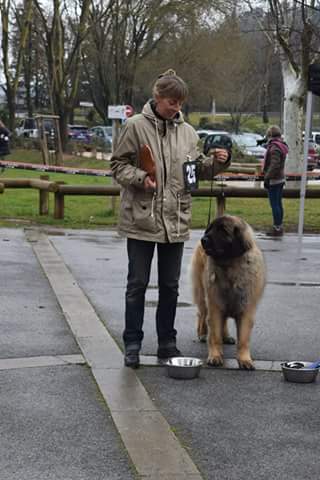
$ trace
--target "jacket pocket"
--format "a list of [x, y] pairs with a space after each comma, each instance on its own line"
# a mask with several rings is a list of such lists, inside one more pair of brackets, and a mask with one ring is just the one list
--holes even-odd
[[178, 193], [177, 198], [177, 236], [183, 235], [187, 233], [190, 227], [191, 221], [191, 195]]
[[136, 197], [132, 206], [132, 215], [134, 223], [141, 230], [155, 233], [158, 229], [157, 223], [156, 206], [157, 193], [150, 194], [146, 193], [141, 193]]

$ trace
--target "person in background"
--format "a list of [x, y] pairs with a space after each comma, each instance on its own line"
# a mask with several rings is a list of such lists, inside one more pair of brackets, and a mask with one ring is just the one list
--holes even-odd
[[282, 199], [282, 195], [285, 182], [285, 163], [288, 152], [288, 147], [282, 138], [281, 129], [275, 125], [269, 127], [266, 133], [267, 140], [265, 157], [263, 170], [264, 178], [264, 186], [267, 190], [273, 218], [273, 228], [266, 234], [273, 236], [283, 236], [283, 219], [284, 213]]
[[[156, 326], [158, 346], [157, 355], [160, 360], [181, 355], [176, 343], [177, 332], [174, 327], [178, 294], [178, 289], [184, 243], [189, 237], [189, 227], [191, 219], [191, 196], [190, 189], [197, 173], [198, 178], [210, 178], [229, 167], [232, 155], [224, 148], [216, 148], [209, 152], [210, 157], [202, 157], [198, 149], [199, 138], [192, 126], [184, 121], [181, 108], [188, 95], [187, 84], [171, 69], [158, 77], [153, 87], [153, 98], [146, 103], [141, 113], [135, 115], [127, 120], [121, 132], [118, 143], [111, 159], [111, 168], [115, 179], [121, 186], [121, 199], [119, 219], [119, 233], [127, 238], [128, 272], [125, 299], [125, 325], [123, 336], [125, 351], [124, 364], [129, 367], [137, 368], [140, 362], [139, 355], [144, 334], [143, 330], [145, 295], [149, 280], [152, 260], [156, 247], [158, 263], [158, 303], [156, 311]], [[148, 149], [152, 167], [149, 173], [143, 161], [143, 152]]]
[[10, 154], [10, 146], [9, 139], [10, 133], [9, 131], [1, 120], [0, 121], [0, 159], [6, 155]]

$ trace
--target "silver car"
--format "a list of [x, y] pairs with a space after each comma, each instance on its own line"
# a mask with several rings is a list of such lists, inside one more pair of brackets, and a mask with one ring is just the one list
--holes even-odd
[[94, 139], [100, 140], [104, 145], [106, 147], [111, 148], [112, 144], [112, 126], [107, 126], [101, 125], [103, 126], [95, 126], [90, 129], [91, 134], [92, 134]]
[[244, 133], [240, 134], [232, 134], [230, 135], [232, 139], [233, 144], [237, 146], [239, 150], [243, 155], [252, 157], [263, 161], [266, 149], [263, 146], [257, 145], [257, 140], [262, 140], [263, 138], [262, 136], [257, 134], [251, 133]]

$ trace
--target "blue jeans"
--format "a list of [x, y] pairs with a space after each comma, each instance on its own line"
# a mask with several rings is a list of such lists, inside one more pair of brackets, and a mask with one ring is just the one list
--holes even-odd
[[158, 303], [156, 313], [156, 327], [159, 345], [175, 342], [177, 332], [174, 327], [178, 295], [178, 287], [181, 269], [183, 250], [184, 243], [158, 243], [131, 239], [127, 239], [127, 249], [129, 262], [127, 282], [125, 312], [125, 328], [123, 334], [123, 338], [125, 345], [132, 344], [136, 344], [140, 346], [143, 338], [143, 325], [145, 302], [145, 294], [150, 278], [151, 265], [155, 248], [157, 244], [158, 264], [158, 284], [159, 292]]
[[285, 183], [280, 183], [282, 184], [271, 185], [269, 186], [268, 191], [269, 202], [272, 210], [273, 222], [274, 226], [281, 226], [283, 222], [283, 213], [284, 215], [282, 200], [282, 195], [284, 184]]

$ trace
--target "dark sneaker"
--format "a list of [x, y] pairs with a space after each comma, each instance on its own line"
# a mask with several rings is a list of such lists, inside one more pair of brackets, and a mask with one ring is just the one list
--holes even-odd
[[170, 345], [168, 346], [160, 346], [158, 347], [157, 356], [160, 359], [164, 359], [169, 358], [182, 356], [182, 353], [177, 348], [175, 345]]
[[125, 350], [124, 362], [125, 366], [132, 368], [138, 368], [140, 365], [140, 361], [139, 354], [140, 348], [135, 345], [128, 345]]
[[282, 237], [284, 233], [283, 230], [283, 228], [277, 228], [273, 227], [272, 229], [266, 232], [266, 234], [267, 236]]

